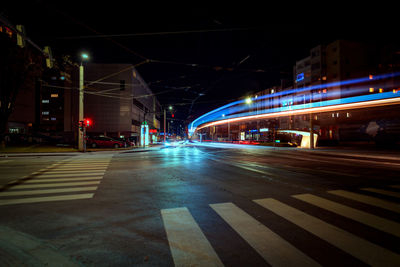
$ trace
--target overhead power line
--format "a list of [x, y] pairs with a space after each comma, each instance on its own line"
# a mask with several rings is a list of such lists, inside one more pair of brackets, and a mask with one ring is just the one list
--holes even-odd
[[87, 35], [78, 36], [62, 37], [58, 37], [57, 39], [69, 40], [70, 39], [87, 39], [102, 38], [123, 37], [149, 36], [160, 35], [175, 35], [184, 34], [203, 33], [214, 32], [239, 31], [243, 31], [252, 29], [256, 29], [254, 28], [225, 28], [223, 29], [208, 29], [196, 30], [174, 31], [156, 32], [138, 33], [116, 34], [109, 34]]

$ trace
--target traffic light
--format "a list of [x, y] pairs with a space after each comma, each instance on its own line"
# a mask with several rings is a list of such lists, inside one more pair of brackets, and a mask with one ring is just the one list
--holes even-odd
[[93, 124], [92, 123], [91, 119], [85, 119], [84, 122], [84, 127], [89, 127]]
[[83, 131], [84, 123], [84, 121], [79, 121], [79, 130], [82, 131]]

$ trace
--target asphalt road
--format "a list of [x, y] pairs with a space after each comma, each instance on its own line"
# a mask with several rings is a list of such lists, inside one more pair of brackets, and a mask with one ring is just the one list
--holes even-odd
[[328, 266], [400, 266], [400, 154], [316, 150], [312, 152], [287, 148], [274, 148], [204, 144], [162, 148], [146, 151], [102, 152], [52, 157], [48, 156], [0, 158], [0, 265], [14, 265], [23, 262], [33, 265], [64, 263], [80, 266], [311, 266], [317, 265]]

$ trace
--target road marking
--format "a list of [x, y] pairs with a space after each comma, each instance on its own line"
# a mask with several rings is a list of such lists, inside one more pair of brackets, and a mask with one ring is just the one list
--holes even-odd
[[395, 192], [381, 189], [371, 188], [361, 188], [361, 190], [372, 192], [380, 194], [394, 197], [399, 198], [400, 198], [400, 194], [399, 192]]
[[313, 205], [317, 206], [321, 208], [351, 219], [361, 223], [380, 230], [393, 235], [400, 237], [400, 224], [393, 221], [389, 220], [367, 213], [335, 202], [316, 196], [309, 194], [293, 195], [292, 197], [301, 200]]
[[223, 203], [219, 204], [210, 204], [211, 208], [215, 210], [222, 218], [272, 266], [321, 266], [316, 262], [307, 256], [288, 242], [272, 231], [232, 203]]
[[37, 175], [36, 178], [43, 178], [68, 177], [73, 177], [77, 176], [81, 177], [88, 176], [95, 176], [104, 175], [104, 171], [96, 171], [98, 172], [86, 173], [82, 173], [64, 174], [50, 174], [44, 173], [46, 174]]
[[100, 184], [100, 181], [90, 181], [86, 182], [77, 182], [59, 183], [42, 184], [38, 184], [24, 185], [25, 184], [13, 186], [12, 189], [20, 189], [39, 188], [46, 188], [57, 187], [70, 186], [89, 185]]
[[80, 194], [68, 195], [54, 196], [40, 197], [28, 198], [14, 199], [0, 200], [0, 206], [3, 205], [20, 204], [33, 203], [46, 202], [59, 201], [72, 200], [85, 199], [89, 199], [93, 197], [95, 193], [90, 193], [88, 194]]
[[289, 206], [272, 198], [266, 198], [268, 199], [253, 200], [258, 204], [282, 217], [331, 244], [372, 266], [400, 266], [400, 255], [394, 253], [386, 249], [369, 242], [321, 220]]
[[356, 193], [351, 192], [343, 190], [333, 190], [331, 191], [326, 191], [331, 194], [332, 194], [346, 198], [363, 203], [381, 208], [399, 213], [400, 213], [400, 205], [392, 202], [373, 197]]
[[104, 167], [79, 167], [81, 168], [76, 167], [73, 167], [69, 168], [59, 168], [49, 169], [49, 171], [81, 171], [94, 171], [98, 170], [100, 171], [104, 171], [108, 168]]
[[92, 173], [96, 171], [101, 171], [105, 172], [105, 169], [101, 169], [85, 170], [69, 170], [71, 169], [65, 170], [60, 170], [56, 169], [53, 171], [40, 172], [32, 173], [33, 174], [65, 174], [86, 173]]
[[65, 178], [46, 179], [36, 179], [36, 178], [31, 180], [25, 181], [24, 184], [39, 183], [58, 182], [74, 181], [87, 180], [100, 180], [104, 177], [100, 176], [95, 176], [97, 177], [83, 177]]
[[[15, 196], [34, 195], [45, 194], [62, 193], [69, 192], [88, 191], [93, 191], [97, 190], [97, 186], [93, 186], [95, 187], [89, 187], [69, 188], [64, 188], [50, 189], [34, 190], [14, 191], [0, 192], [0, 197], [9, 196]], [[0, 201], [1, 203], [1, 198]]]
[[108, 162], [107, 164], [84, 164], [78, 163], [76, 164], [62, 164], [58, 166], [63, 167], [107, 167], [109, 166]]
[[175, 265], [176, 266], [224, 266], [209, 242], [204, 235], [187, 208], [166, 209], [161, 210], [161, 213], [169, 244]]

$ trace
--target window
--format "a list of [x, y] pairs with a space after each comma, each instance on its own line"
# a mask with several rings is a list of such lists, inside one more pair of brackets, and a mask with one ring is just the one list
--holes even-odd
[[49, 115], [49, 111], [42, 111], [42, 115]]
[[58, 98], [59, 94], [58, 96], [58, 93], [53, 93], [55, 94], [51, 94], [51, 98]]
[[56, 118], [55, 117], [51, 117], [51, 121], [56, 121]]
[[43, 99], [42, 102], [43, 103], [49, 103], [49, 100], [47, 100]]
[[374, 92], [374, 88], [370, 87], [372, 88], [369, 88], [369, 92], [372, 93]]

